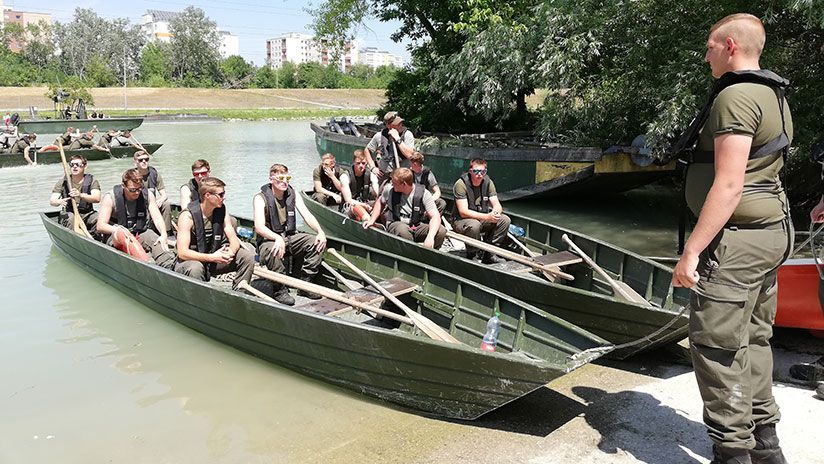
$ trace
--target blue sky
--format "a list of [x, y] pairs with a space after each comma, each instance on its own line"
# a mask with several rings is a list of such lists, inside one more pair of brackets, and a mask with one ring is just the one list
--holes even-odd
[[[71, 20], [75, 8], [90, 8], [103, 18], [127, 18], [134, 24], [139, 24], [147, 9], [181, 11], [190, 5], [200, 8], [224, 30], [228, 30], [239, 38], [241, 56], [259, 66], [264, 63], [266, 40], [286, 32], [301, 32], [310, 33], [311, 16], [303, 10], [311, 5], [308, 1], [274, 0], [267, 2], [256, 0], [198, 0], [194, 1], [178, 0], [138, 0], [134, 1], [114, 0], [2, 0], [5, 5], [21, 11], [50, 13], [55, 21], [66, 22]], [[399, 25], [373, 21], [368, 24], [369, 30], [358, 32], [360, 47], [371, 46], [402, 56], [407, 63], [410, 57], [403, 44], [393, 43], [389, 37]], [[312, 0], [315, 6], [319, 0]]]

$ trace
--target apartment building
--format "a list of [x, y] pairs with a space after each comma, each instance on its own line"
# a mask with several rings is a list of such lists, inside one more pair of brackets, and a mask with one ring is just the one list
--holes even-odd
[[[272, 69], [278, 69], [287, 61], [297, 64], [315, 62], [327, 66], [335, 60], [335, 55], [333, 50], [322, 42], [318, 43], [312, 35], [299, 33], [287, 33], [266, 41], [266, 62]], [[345, 73], [358, 59], [358, 50], [356, 41], [345, 43], [340, 58], [340, 69]]]
[[[13, 24], [18, 24], [23, 27], [40, 22], [52, 23], [51, 14], [43, 13], [16, 11], [7, 6], [3, 5], [2, 0], [0, 0], [0, 10], [2, 10], [2, 21], [0, 21], [0, 25]], [[8, 47], [14, 52], [20, 52], [25, 44], [25, 39], [21, 41], [12, 40]]]
[[[175, 12], [149, 9], [142, 17], [142, 21], [141, 26], [148, 40], [153, 41], [170, 42], [173, 36], [170, 30], [170, 22], [181, 13]], [[228, 31], [216, 29], [219, 39], [219, 51], [222, 58], [239, 54], [239, 38]]]
[[386, 51], [379, 50], [375, 47], [367, 47], [359, 50], [359, 63], [375, 68], [386, 65], [390, 65], [399, 68], [404, 67], [404, 62], [402, 58]]

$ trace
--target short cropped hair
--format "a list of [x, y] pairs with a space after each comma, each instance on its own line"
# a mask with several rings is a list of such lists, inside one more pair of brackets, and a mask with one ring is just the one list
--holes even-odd
[[87, 160], [83, 155], [75, 154], [70, 157], [69, 161], [80, 160], [84, 166], [87, 165]]
[[279, 174], [284, 174], [288, 173], [288, 167], [284, 165], [279, 163], [274, 163], [270, 168], [269, 173], [270, 175]]
[[710, 36], [718, 35], [722, 41], [728, 37], [734, 39], [743, 53], [752, 56], [759, 57], [763, 50], [766, 38], [766, 34], [763, 24], [759, 18], [753, 15], [744, 13], [739, 13], [726, 16], [714, 24], [710, 30]]
[[214, 177], [209, 177], [201, 180], [198, 190], [199, 195], [202, 199], [204, 197], [205, 193], [209, 193], [213, 194], [217, 193], [218, 189], [225, 188], [225, 184], [221, 179]]
[[487, 162], [482, 158], [473, 158], [470, 162], [470, 166], [475, 165], [481, 165], [486, 166], [487, 164]]
[[392, 182], [401, 183], [409, 185], [412, 185], [414, 177], [412, 171], [408, 168], [398, 168], [393, 171], [391, 178]]
[[[133, 158], [136, 160], [139, 156], [144, 155], [149, 155], [149, 153], [144, 150], [138, 150], [133, 154]], [[192, 170], [194, 171], [194, 166]]]
[[322, 155], [321, 160], [324, 161], [328, 159], [335, 160], [335, 156], [333, 154], [329, 153], [324, 153], [326, 154]]
[[363, 150], [362, 149], [358, 149], [353, 152], [353, 161], [358, 160], [365, 160], [366, 156]]
[[210, 170], [210, 167], [209, 162], [203, 159], [198, 159], [193, 163], [191, 169], [193, 173], [196, 169], [200, 169], [204, 167], [208, 170]]
[[126, 186], [128, 182], [132, 182], [132, 183], [141, 185], [142, 187], [143, 180], [138, 168], [132, 168], [127, 170], [123, 173], [122, 180], [122, 185]]
[[409, 157], [409, 161], [412, 163], [418, 163], [423, 164], [424, 160], [424, 155], [421, 153], [416, 151]]

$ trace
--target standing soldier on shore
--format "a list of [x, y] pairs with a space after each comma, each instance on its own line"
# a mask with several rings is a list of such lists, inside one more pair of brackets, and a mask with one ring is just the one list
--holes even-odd
[[781, 415], [772, 393], [773, 360], [769, 341], [776, 311], [777, 269], [792, 248], [792, 232], [788, 211], [788, 202], [779, 176], [792, 136], [792, 119], [783, 93], [788, 82], [770, 71], [760, 69], [759, 60], [765, 41], [765, 32], [760, 19], [748, 14], [734, 14], [721, 19], [710, 29], [705, 59], [717, 81], [703, 118], [697, 118], [682, 138], [696, 138], [698, 143], [686, 175], [685, 190], [687, 203], [698, 220], [673, 274], [672, 285], [691, 288], [690, 344], [693, 366], [704, 405], [704, 420], [713, 443], [713, 464], [785, 463], [775, 428]]
[[[404, 127], [402, 118], [393, 110], [384, 115], [384, 129], [380, 132], [375, 134], [364, 150], [372, 174], [377, 176], [382, 182], [386, 181], [393, 170], [399, 167], [409, 167], [408, 160], [414, 152], [415, 140], [413, 134]], [[372, 153], [376, 154], [377, 159], [373, 158]], [[396, 158], [400, 165], [396, 165]]]

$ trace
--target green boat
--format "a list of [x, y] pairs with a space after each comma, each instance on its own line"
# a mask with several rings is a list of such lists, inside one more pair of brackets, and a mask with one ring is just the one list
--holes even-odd
[[[414, 310], [434, 321], [463, 343], [453, 344], [428, 338], [406, 324], [396, 328], [361, 313], [349, 312], [346, 319], [317, 312], [318, 307], [329, 309], [330, 300], [323, 299], [289, 307], [231, 290], [227, 283], [214, 280], [207, 283], [135, 259], [101, 243], [79, 235], [56, 223], [56, 213], [41, 213], [41, 219], [54, 245], [70, 260], [108, 284], [150, 308], [194, 330], [255, 356], [356, 392], [433, 415], [471, 420], [510, 402], [583, 365], [613, 348], [608, 342], [550, 314], [498, 292], [426, 265], [360, 245], [332, 239], [327, 243], [376, 280], [400, 282], [406, 290], [397, 297]], [[502, 323], [497, 352], [485, 352], [478, 347], [494, 309], [500, 310]], [[323, 270], [318, 279], [330, 287], [345, 288], [329, 270]], [[327, 252], [326, 262], [343, 277], [353, 274]], [[241, 225], [252, 225], [250, 220], [238, 218]]]
[[[107, 160], [117, 158], [131, 158], [138, 148], [131, 146], [110, 147], [111, 153], [90, 148], [86, 149], [66, 150], [64, 151], [67, 161], [74, 155], [82, 155], [89, 161]], [[19, 166], [25, 166], [27, 163], [22, 153], [18, 154], [0, 153], [0, 168]], [[59, 151], [54, 150], [31, 155], [33, 160], [38, 164], [57, 164], [61, 163], [61, 159]], [[143, 146], [149, 154], [154, 154], [163, 144], [144, 143]]]
[[[341, 214], [336, 207], [326, 207], [313, 200], [309, 194], [302, 192], [305, 203], [328, 235], [360, 243], [425, 264], [499, 290], [568, 321], [617, 345], [628, 343], [647, 337], [643, 342], [613, 351], [609, 357], [622, 358], [683, 339], [687, 335], [689, 290], [671, 287], [672, 270], [649, 259], [599, 240], [555, 225], [507, 212], [513, 223], [526, 231], [524, 242], [536, 252], [546, 255], [568, 250], [561, 237], [565, 234], [613, 278], [627, 284], [649, 302], [650, 306], [630, 302], [613, 295], [612, 287], [585, 263], [572, 264], [563, 269], [575, 279], [555, 283], [528, 272], [530, 267], [510, 261], [491, 266], [463, 257], [463, 253], [429, 249], [376, 228], [364, 229], [360, 223]], [[446, 198], [448, 212], [452, 210], [452, 201]], [[512, 244], [512, 251], [521, 251]]]
[[92, 130], [96, 127], [99, 132], [105, 132], [109, 130], [132, 130], [140, 126], [143, 121], [143, 117], [114, 117], [116, 118], [74, 119], [42, 119], [21, 121], [16, 125], [20, 134], [33, 132], [39, 134], [63, 134], [69, 126], [81, 132], [87, 132]]
[[[477, 157], [485, 159], [494, 177], [499, 198], [503, 201], [521, 199], [569, 195], [601, 194], [627, 190], [650, 183], [674, 172], [675, 163], [662, 166], [652, 164], [652, 159], [641, 149], [633, 147], [622, 147], [605, 151], [597, 148], [554, 146], [543, 146], [534, 144], [512, 147], [502, 138], [495, 138], [493, 134], [484, 134], [475, 138], [489, 146], [450, 146], [442, 140], [456, 140], [433, 137], [417, 141], [417, 149], [425, 155], [425, 164], [435, 172], [443, 192], [451, 193], [454, 182], [468, 169], [470, 160]], [[353, 151], [365, 147], [374, 133], [383, 127], [374, 125], [333, 124], [331, 130], [329, 124], [323, 126], [312, 123], [311, 128], [315, 134], [316, 147], [319, 154], [332, 153], [339, 165], [350, 167]]]

